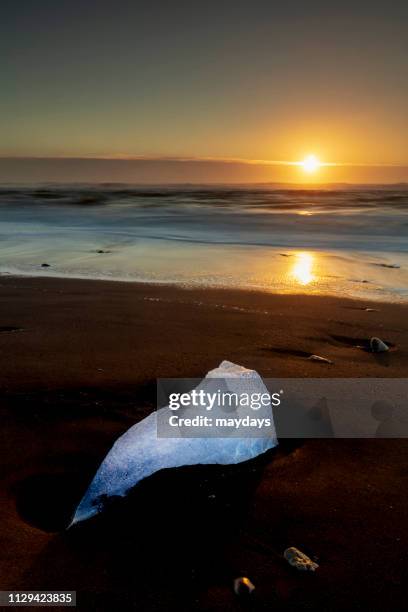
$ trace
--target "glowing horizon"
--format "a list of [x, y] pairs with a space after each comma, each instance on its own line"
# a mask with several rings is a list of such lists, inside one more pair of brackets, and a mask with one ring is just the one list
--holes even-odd
[[274, 160], [253, 160], [240, 158], [160, 156], [87, 156], [77, 157], [61, 156], [52, 157], [40, 156], [34, 157], [22, 156], [16, 157], [0, 156], [0, 183], [73, 182], [111, 182], [160, 184], [177, 183], [242, 183], [320, 184], [324, 185], [340, 183], [359, 184], [385, 184], [408, 183], [408, 165], [389, 165], [337, 163], [316, 158], [318, 163], [309, 161], [305, 164], [306, 157], [296, 161]]
[[[2, 80], [0, 157], [7, 158], [118, 160], [163, 163], [161, 172], [149, 173], [145, 180], [200, 180], [197, 169], [184, 173], [164, 167], [166, 162], [230, 163], [230, 170], [202, 174], [204, 180], [226, 180], [385, 182], [408, 180], [408, 159], [407, 135], [408, 57], [406, 50], [406, 3], [398, 0], [378, 10], [366, 10], [356, 2], [347, 12], [341, 4], [311, 6], [298, 3], [296, 7], [259, 0], [254, 3], [223, 3], [215, 9], [207, 4], [158, 2], [155, 11], [147, 0], [137, 3], [119, 2], [121, 9], [111, 0], [93, 5], [62, 0], [57, 3], [26, 3], [23, 13], [17, 3], [6, 3], [0, 24], [1, 38], [7, 60]], [[304, 161], [312, 154], [320, 165]], [[115, 171], [107, 172], [108, 181], [116, 177]], [[257, 170], [241, 165], [262, 167]]]
[[320, 160], [316, 155], [310, 154], [300, 160], [268, 159], [247, 158], [243, 157], [187, 155], [167, 155], [121, 154], [110, 153], [102, 154], [92, 154], [92, 153], [80, 155], [74, 154], [54, 154], [40, 155], [26, 154], [12, 155], [0, 153], [0, 159], [17, 160], [95, 160], [118, 161], [145, 161], [160, 162], [164, 161], [175, 162], [200, 162], [231, 163], [255, 165], [278, 166], [297, 166], [314, 171], [320, 168], [328, 167], [371, 168], [408, 168], [408, 162], [396, 162], [392, 163], [382, 162], [324, 161]]

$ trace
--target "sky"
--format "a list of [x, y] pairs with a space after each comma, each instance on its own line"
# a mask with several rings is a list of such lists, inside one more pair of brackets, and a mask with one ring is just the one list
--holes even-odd
[[[230, 180], [327, 180], [387, 182], [408, 180], [408, 3], [402, 0], [345, 2], [248, 0], [169, 1], [165, 0], [16, 0], [2, 5], [0, 25], [0, 157], [14, 160], [0, 160], [0, 181], [37, 177], [46, 180], [78, 179], [78, 164], [65, 163], [64, 172], [55, 172], [54, 158], [142, 158], [144, 163], [124, 164], [119, 175], [143, 181], [143, 170], [149, 166], [149, 180], [170, 180], [178, 174], [185, 180], [210, 179], [207, 169], [222, 160], [214, 176]], [[339, 166], [323, 168], [312, 177], [303, 176], [298, 167], [271, 163], [302, 160], [309, 154]], [[113, 180], [118, 163], [99, 163], [101, 176]], [[14, 158], [41, 158], [41, 172], [28, 172], [27, 161]], [[83, 163], [81, 177], [91, 165]], [[253, 164], [257, 159], [269, 164]]]

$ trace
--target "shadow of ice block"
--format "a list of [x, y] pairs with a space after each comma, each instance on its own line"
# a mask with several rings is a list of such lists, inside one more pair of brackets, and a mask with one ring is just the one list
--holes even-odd
[[[102, 511], [108, 499], [118, 496], [124, 497], [137, 483], [162, 469], [201, 464], [217, 464], [224, 465], [241, 463], [254, 458], [278, 445], [273, 422], [272, 409], [269, 405], [269, 413], [272, 423], [272, 430], [267, 437], [185, 437], [182, 433], [176, 431], [173, 437], [158, 437], [157, 432], [158, 419], [167, 418], [172, 412], [169, 407], [165, 406], [133, 426], [117, 440], [103, 461], [75, 512], [71, 525], [89, 518]], [[269, 393], [258, 373], [227, 361], [223, 361], [218, 368], [210, 371], [199, 385], [200, 390], [213, 389], [215, 380], [223, 379], [229, 393]]]

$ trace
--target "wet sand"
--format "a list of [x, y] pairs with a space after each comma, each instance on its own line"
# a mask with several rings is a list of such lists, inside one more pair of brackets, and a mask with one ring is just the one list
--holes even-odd
[[[156, 377], [200, 377], [226, 359], [256, 370], [265, 377], [405, 377], [408, 366], [408, 307], [403, 305], [370, 303], [316, 296], [286, 296], [227, 290], [192, 290], [128, 283], [3, 277], [0, 281], [1, 442], [1, 589], [76, 589], [79, 609], [206, 610], [276, 609], [281, 610], [404, 609], [406, 600], [408, 443], [404, 440], [327, 440], [283, 441], [278, 449], [242, 466], [186, 468], [159, 473], [137, 486], [129, 498], [101, 516], [65, 533], [63, 529], [102, 458], [119, 434], [155, 408]], [[299, 574], [280, 557], [284, 549], [293, 544], [317, 559], [321, 566], [315, 575]], [[396, 346], [388, 360], [380, 360], [353, 345], [376, 334]], [[231, 590], [232, 578], [247, 574], [256, 585], [256, 594], [248, 604], [239, 601]], [[306, 360], [310, 352], [333, 360], [333, 366]]]

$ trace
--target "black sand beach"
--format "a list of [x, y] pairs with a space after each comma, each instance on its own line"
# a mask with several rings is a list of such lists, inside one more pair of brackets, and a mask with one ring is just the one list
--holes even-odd
[[[373, 304], [325, 297], [287, 296], [225, 290], [190, 290], [163, 286], [108, 282], [3, 277], [1, 281], [0, 322], [2, 440], [1, 450], [2, 489], [1, 524], [2, 589], [76, 590], [79, 610], [137, 610], [363, 610], [405, 609], [408, 540], [407, 515], [408, 444], [406, 440], [328, 440], [282, 441], [278, 448], [253, 461], [237, 466], [200, 466], [162, 472], [141, 483], [125, 501], [113, 505], [106, 513], [65, 532], [70, 516], [103, 457], [120, 434], [155, 408], [157, 377], [200, 377], [226, 359], [256, 370], [264, 377], [405, 377], [408, 364], [407, 306], [394, 304], [376, 304], [373, 313], [364, 309]], [[385, 363], [352, 346], [353, 340], [379, 335], [397, 346]], [[295, 545], [321, 564], [316, 574], [300, 574], [281, 558], [284, 548]], [[248, 603], [233, 595], [232, 580], [239, 575], [248, 575], [257, 589]], [[302, 358], [301, 352], [321, 354], [334, 361], [333, 367]]]

